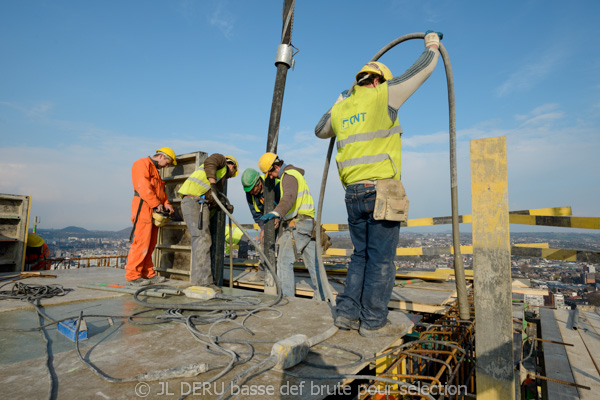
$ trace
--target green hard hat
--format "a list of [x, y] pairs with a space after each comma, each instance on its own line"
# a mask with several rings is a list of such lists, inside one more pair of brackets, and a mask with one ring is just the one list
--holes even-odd
[[241, 182], [245, 191], [247, 192], [251, 191], [260, 177], [260, 176], [259, 172], [251, 168], [247, 168], [243, 173], [241, 177]]

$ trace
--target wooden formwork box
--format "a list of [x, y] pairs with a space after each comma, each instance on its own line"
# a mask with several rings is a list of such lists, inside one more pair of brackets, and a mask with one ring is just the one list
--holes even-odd
[[25, 257], [29, 220], [31, 200], [30, 196], [20, 195], [0, 194], [0, 272], [19, 272], [24, 269]]
[[156, 249], [153, 254], [154, 269], [161, 275], [173, 279], [188, 280], [191, 268], [191, 253], [190, 236], [181, 211], [181, 198], [177, 192], [189, 176], [204, 162], [208, 155], [204, 152], [195, 152], [176, 156], [177, 165], [164, 168], [159, 171], [162, 179], [165, 183], [165, 187], [168, 198], [175, 210], [172, 221], [159, 229]]

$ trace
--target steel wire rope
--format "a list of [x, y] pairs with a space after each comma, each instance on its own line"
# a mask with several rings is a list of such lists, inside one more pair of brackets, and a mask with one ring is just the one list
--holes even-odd
[[284, 44], [285, 36], [286, 30], [287, 32], [287, 28], [291, 23], [290, 32], [290, 37], [293, 30], [293, 15], [295, 7], [295, 0], [292, 0], [291, 3], [290, 8], [288, 11], [287, 17], [285, 17], [285, 4], [285, 0], [284, 3], [284, 8], [282, 12], [282, 16], [286, 18], [285, 19], [285, 22], [282, 31], [281, 43]]

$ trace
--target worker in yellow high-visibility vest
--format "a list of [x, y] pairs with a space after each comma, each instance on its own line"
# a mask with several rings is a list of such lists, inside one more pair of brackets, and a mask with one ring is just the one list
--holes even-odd
[[[424, 36], [425, 49], [418, 60], [403, 74], [394, 78], [387, 66], [379, 62], [369, 62], [356, 74], [356, 83], [350, 92], [343, 92], [334, 105], [321, 119], [314, 130], [318, 138], [336, 137], [337, 143], [336, 161], [340, 178], [346, 190], [345, 201], [348, 214], [349, 229], [354, 248], [348, 271], [344, 293], [337, 296], [335, 325], [339, 328], [357, 330], [363, 337], [400, 336], [406, 331], [406, 326], [393, 324], [387, 319], [388, 307], [395, 281], [395, 269], [394, 258], [399, 238], [400, 221], [407, 218], [408, 204], [401, 182], [401, 129], [398, 122], [398, 109], [434, 71], [439, 55], [439, 41], [442, 35], [429, 30]], [[390, 193], [394, 195], [394, 201], [388, 201]]]
[[228, 209], [231, 214], [234, 208], [223, 194], [225, 180], [237, 176], [238, 172], [238, 164], [236, 159], [232, 156], [215, 153], [209, 156], [200, 167], [189, 176], [177, 192], [182, 197], [181, 208], [184, 220], [190, 233], [192, 262], [190, 274], [190, 284], [200, 286], [209, 287], [220, 293], [221, 289], [215, 284], [212, 272], [211, 251], [212, 242], [210, 230], [211, 211], [217, 210], [218, 206], [212, 197], [217, 197]]
[[277, 257], [277, 273], [281, 283], [283, 295], [294, 297], [296, 287], [293, 266], [297, 258], [301, 256], [304, 263], [309, 272], [314, 292], [313, 298], [317, 300], [323, 300], [324, 296], [323, 288], [316, 270], [317, 261], [316, 244], [312, 234], [315, 222], [314, 218], [315, 212], [314, 203], [304, 176], [304, 170], [284, 163], [275, 153], [267, 152], [259, 159], [259, 169], [271, 179], [280, 178], [281, 188], [281, 198], [274, 210], [264, 215], [260, 219], [265, 222], [275, 218], [275, 228], [281, 225], [279, 240], [278, 239], [279, 249]]
[[233, 234], [230, 239], [230, 232], [229, 227], [230, 226], [226, 225], [225, 230], [225, 254], [230, 256], [230, 242], [233, 241], [233, 249], [238, 249], [238, 258], [247, 258], [248, 252], [248, 239], [244, 235], [240, 228], [233, 226]]

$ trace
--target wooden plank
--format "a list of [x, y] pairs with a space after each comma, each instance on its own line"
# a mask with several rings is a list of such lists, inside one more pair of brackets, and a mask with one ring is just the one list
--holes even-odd
[[[389, 305], [390, 308], [410, 311], [443, 314], [449, 308], [449, 304], [455, 301], [455, 284], [451, 282], [416, 282], [394, 288]], [[234, 269], [234, 287], [258, 290], [264, 289], [264, 281], [260, 280], [256, 280], [257, 274], [256, 272]], [[313, 297], [313, 291], [309, 284], [310, 280], [309, 274], [295, 271], [296, 291], [296, 296], [302, 296]], [[334, 297], [345, 290], [343, 284], [330, 279], [329, 283], [332, 287]], [[224, 272], [224, 281], [229, 282], [229, 272], [227, 268]], [[344, 279], [336, 279], [342, 283]]]
[[541, 295], [545, 296], [549, 294], [549, 290], [547, 289], [538, 289], [528, 288], [512, 287], [512, 293], [524, 294], [531, 295]]
[[477, 324], [476, 349], [477, 364], [476, 371], [477, 399], [502, 400], [515, 398], [515, 381], [513, 363], [513, 336], [509, 224], [506, 143], [506, 137], [471, 140], [471, 174], [473, 249], [475, 312]]
[[576, 330], [567, 329], [567, 322], [570, 310], [553, 310], [561, 334], [564, 342], [573, 344], [573, 346], [567, 346], [566, 351], [574, 379], [574, 383], [590, 387], [592, 390], [578, 389], [580, 399], [585, 400], [594, 400], [598, 399], [598, 393], [600, 389], [600, 376], [588, 351], [587, 342], [591, 345], [598, 341], [597, 336], [594, 340], [592, 336], [585, 333], [581, 334], [583, 330], [581, 328]]
[[579, 320], [578, 331], [583, 341], [598, 375], [600, 378], [600, 315], [595, 312], [580, 311], [579, 316], [580, 316]]
[[[546, 342], [540, 343], [543, 349], [545, 370], [543, 375], [549, 378], [574, 383], [575, 381], [569, 364], [567, 358], [566, 346], [554, 343]], [[577, 388], [559, 383], [542, 380], [543, 396], [549, 400], [556, 400], [579, 399]], [[563, 338], [560, 332], [553, 310], [540, 308], [540, 318], [542, 339], [549, 340], [556, 342], [564, 342]]]

